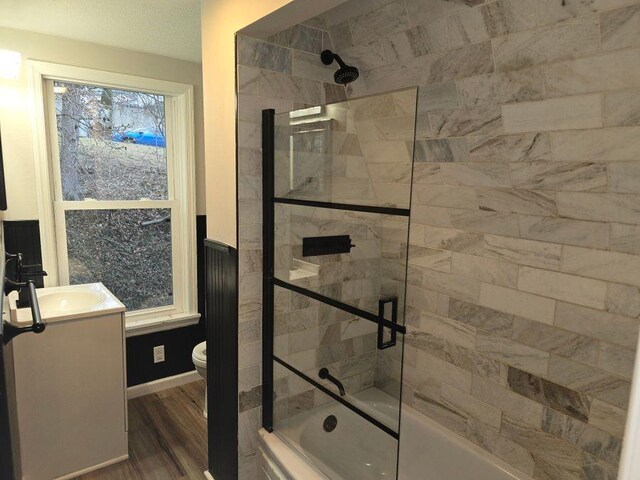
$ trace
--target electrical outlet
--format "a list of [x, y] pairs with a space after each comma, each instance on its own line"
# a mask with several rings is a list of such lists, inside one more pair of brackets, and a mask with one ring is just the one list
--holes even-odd
[[154, 363], [160, 363], [165, 361], [165, 352], [164, 345], [158, 345], [160, 346], [155, 346], [153, 349], [154, 359]]

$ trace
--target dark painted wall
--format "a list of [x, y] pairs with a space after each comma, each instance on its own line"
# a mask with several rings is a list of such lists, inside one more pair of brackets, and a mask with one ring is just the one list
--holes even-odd
[[[127, 386], [133, 386], [162, 378], [187, 372], [195, 369], [191, 358], [193, 347], [204, 340], [204, 323], [202, 319], [198, 325], [163, 331], [127, 338], [126, 344], [127, 362]], [[158, 345], [165, 345], [165, 362], [153, 364], [153, 348]]]
[[[191, 359], [192, 350], [195, 345], [205, 340], [205, 294], [204, 290], [205, 282], [205, 270], [204, 239], [206, 235], [206, 216], [197, 216], [197, 266], [198, 288], [198, 310], [202, 316], [199, 324], [191, 326], [133, 337], [127, 339], [127, 373], [128, 387], [170, 376], [194, 370], [194, 366]], [[4, 227], [6, 251], [12, 253], [20, 252], [24, 254], [24, 264], [42, 263], [42, 257], [38, 221], [4, 221]], [[165, 362], [153, 364], [153, 348], [158, 345], [165, 345]], [[9, 276], [11, 265], [7, 265], [7, 272]]]
[[[23, 253], [23, 261], [24, 265], [42, 264], [42, 258], [39, 225], [39, 221], [35, 220], [29, 220], [25, 221], [3, 221], [5, 249], [6, 253]], [[7, 263], [6, 274], [8, 278], [15, 279], [15, 261]], [[40, 288], [44, 285], [42, 278], [33, 277], [37, 287]]]
[[[198, 325], [133, 337], [127, 339], [127, 380], [128, 386], [133, 386], [162, 378], [187, 372], [195, 369], [191, 357], [194, 346], [205, 340], [205, 262], [204, 241], [206, 234], [206, 216], [197, 216], [197, 268], [198, 290], [198, 310], [201, 315], [201, 319]], [[165, 345], [165, 362], [153, 364], [153, 348], [159, 345]]]

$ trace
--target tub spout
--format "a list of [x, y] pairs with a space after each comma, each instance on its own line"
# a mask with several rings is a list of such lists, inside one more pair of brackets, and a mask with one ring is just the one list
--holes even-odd
[[332, 376], [329, 372], [327, 368], [322, 368], [319, 372], [319, 378], [328, 380], [334, 384], [338, 389], [340, 393], [340, 396], [345, 396], [346, 394], [343, 384], [336, 378]]

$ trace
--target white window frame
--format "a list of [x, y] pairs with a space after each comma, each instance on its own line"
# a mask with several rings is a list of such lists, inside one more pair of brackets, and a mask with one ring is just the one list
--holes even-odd
[[[193, 86], [185, 84], [58, 64], [29, 60], [27, 64], [32, 100], [32, 112], [36, 179], [43, 263], [43, 267], [49, 274], [45, 279], [45, 287], [69, 284], [68, 273], [66, 232], [56, 228], [56, 218], [64, 214], [65, 208], [62, 204], [73, 204], [73, 210], [83, 209], [136, 208], [152, 205], [156, 208], [171, 208], [173, 295], [174, 305], [126, 313], [127, 336], [132, 336], [197, 323], [200, 316], [197, 311], [196, 239], [194, 117]], [[108, 88], [146, 92], [164, 96], [167, 123], [168, 201], [95, 201], [61, 202], [55, 197], [59, 187], [59, 166], [57, 136], [50, 133], [55, 127], [55, 96], [48, 82], [57, 81], [104, 86]]]

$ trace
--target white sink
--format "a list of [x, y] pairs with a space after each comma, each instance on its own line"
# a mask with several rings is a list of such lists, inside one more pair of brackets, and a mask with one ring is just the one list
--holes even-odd
[[85, 291], [74, 289], [65, 289], [48, 292], [42, 289], [37, 295], [41, 312], [60, 313], [65, 313], [91, 310], [102, 303], [106, 300], [106, 296], [103, 292], [95, 291]]
[[[89, 316], [102, 315], [126, 310], [121, 302], [101, 283], [55, 287], [49, 287], [36, 290], [39, 305], [42, 318], [46, 321], [66, 320], [74, 318], [84, 318]], [[16, 296], [10, 297], [10, 315], [11, 321], [18, 324], [31, 322], [31, 312], [29, 308], [16, 308]]]

